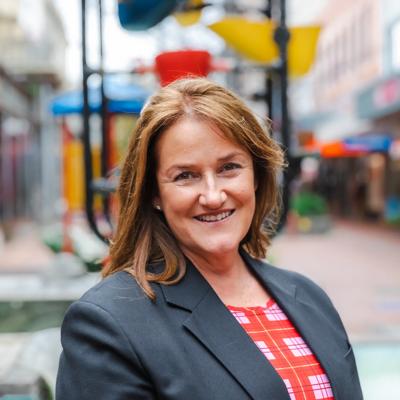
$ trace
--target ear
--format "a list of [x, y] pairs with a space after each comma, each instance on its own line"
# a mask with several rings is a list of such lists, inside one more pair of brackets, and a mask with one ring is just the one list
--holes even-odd
[[258, 175], [258, 170], [255, 159], [253, 158], [252, 162], [253, 172], [253, 180], [254, 190], [255, 192], [258, 188], [259, 179]]
[[161, 206], [161, 202], [159, 197], [157, 196], [155, 197], [154, 197], [152, 202], [153, 206], [156, 210], [160, 211], [162, 210]]

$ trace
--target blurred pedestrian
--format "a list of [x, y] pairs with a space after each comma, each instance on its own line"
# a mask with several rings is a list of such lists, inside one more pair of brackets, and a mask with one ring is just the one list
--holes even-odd
[[362, 396], [352, 349], [339, 316], [325, 293], [315, 284], [301, 275], [276, 268], [264, 262], [271, 233], [264, 230], [264, 220], [272, 227], [278, 215], [279, 197], [276, 177], [283, 164], [282, 152], [246, 106], [231, 92], [202, 78], [177, 80], [154, 95], [142, 112], [131, 140], [119, 183], [120, 212], [117, 230], [110, 251], [110, 264], [104, 271], [105, 279], [69, 308], [62, 327], [63, 352], [61, 357], [57, 385], [57, 400], [112, 400], [169, 399], [174, 400], [315, 399], [360, 400]]

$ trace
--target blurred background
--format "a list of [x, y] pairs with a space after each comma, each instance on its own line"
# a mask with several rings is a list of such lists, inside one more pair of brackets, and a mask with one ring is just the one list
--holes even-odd
[[147, 99], [158, 87], [187, 74], [207, 76], [240, 94], [263, 122], [270, 124], [273, 135], [284, 147], [290, 166], [281, 178], [284, 208], [280, 231], [275, 237], [268, 258], [273, 264], [308, 275], [326, 290], [337, 307], [353, 343], [366, 400], [400, 399], [400, 2], [394, 0], [176, 0], [0, 0], [0, 399], [52, 400], [59, 355], [59, 329], [66, 307], [100, 279], [99, 271], [107, 254], [107, 240], [112, 236], [118, 206], [114, 193], [122, 160], [136, 119]]

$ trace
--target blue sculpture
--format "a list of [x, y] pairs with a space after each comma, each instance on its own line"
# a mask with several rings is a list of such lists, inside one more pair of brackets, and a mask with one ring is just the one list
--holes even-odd
[[162, 21], [166, 17], [177, 9], [180, 4], [185, 2], [187, 0], [118, 0], [118, 12], [120, 23], [124, 29], [136, 31], [145, 30], [152, 27]]

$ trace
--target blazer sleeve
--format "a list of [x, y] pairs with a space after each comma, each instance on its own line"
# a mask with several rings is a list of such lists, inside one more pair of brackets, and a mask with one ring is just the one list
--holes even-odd
[[143, 400], [156, 399], [151, 382], [135, 352], [122, 329], [110, 313], [95, 304], [87, 302], [81, 300], [73, 304], [68, 310], [65, 316], [61, 332], [61, 340], [63, 348], [60, 360], [56, 386], [56, 400], [124, 400], [128, 399]]

